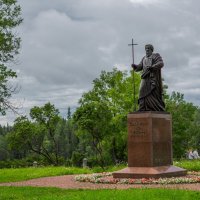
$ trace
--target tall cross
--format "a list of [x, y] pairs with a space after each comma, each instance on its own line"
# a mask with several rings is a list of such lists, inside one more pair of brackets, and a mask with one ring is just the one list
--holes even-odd
[[139, 44], [134, 44], [134, 39], [132, 37], [132, 43], [130, 44], [128, 44], [128, 46], [132, 46], [132, 53], [133, 65], [134, 63], [134, 46]]
[[[134, 69], [132, 73], [133, 79], [133, 89], [134, 103], [134, 111], [136, 111], [136, 99], [135, 84], [135, 77], [134, 73], [135, 75], [134, 71]], [[135, 44], [133, 38], [132, 39], [132, 43], [130, 44], [128, 44], [128, 46], [132, 46], [132, 55], [133, 65], [134, 63], [134, 46], [139, 44]]]

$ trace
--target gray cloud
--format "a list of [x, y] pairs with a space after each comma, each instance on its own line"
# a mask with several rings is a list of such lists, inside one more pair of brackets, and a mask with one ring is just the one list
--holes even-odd
[[[200, 88], [198, 78], [200, 74], [199, 70], [200, 62], [199, 56], [200, 52], [200, 28], [198, 25], [200, 22], [200, 16], [199, 12], [200, 2], [196, 0], [172, 0], [93, 0], [61, 0], [57, 1], [45, 0], [19, 0], [23, 13], [24, 23], [17, 29], [22, 39], [22, 48], [18, 59], [20, 63], [13, 69], [19, 71], [17, 80], [22, 88], [20, 93], [13, 97], [14, 101], [23, 101], [23, 107], [22, 111], [28, 112], [29, 109], [35, 105], [42, 105], [49, 101], [55, 104], [61, 111], [64, 116], [68, 106], [75, 108], [80, 97], [83, 92], [89, 90], [92, 86], [92, 80], [99, 76], [102, 70], [112, 70], [114, 65], [121, 69], [130, 69], [131, 57], [131, 50], [128, 46], [133, 36], [138, 45], [135, 49], [135, 59], [138, 63], [144, 54], [144, 45], [147, 43], [152, 43], [156, 51], [160, 53], [165, 63], [163, 70], [163, 75], [165, 82], [169, 87], [169, 91], [179, 91], [185, 94], [186, 99], [200, 105], [200, 100], [198, 95]], [[12, 117], [2, 118], [2, 120], [10, 122]]]

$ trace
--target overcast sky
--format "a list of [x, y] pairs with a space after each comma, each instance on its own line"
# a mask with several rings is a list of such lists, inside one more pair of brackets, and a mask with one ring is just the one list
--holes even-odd
[[[13, 96], [13, 101], [19, 102], [22, 107], [20, 112], [26, 115], [33, 106], [41, 106], [50, 101], [59, 109], [63, 116], [66, 116], [67, 110], [69, 106], [73, 109], [77, 108], [77, 103], [83, 92], [88, 91], [92, 86], [92, 80], [99, 76], [102, 70], [111, 71], [114, 66], [121, 70], [129, 70], [132, 59], [131, 56], [131, 49], [128, 45], [133, 37], [139, 45], [135, 47], [135, 60], [137, 64], [144, 54], [144, 44], [149, 43], [154, 45], [155, 52], [159, 52], [163, 58], [165, 65], [162, 72], [165, 82], [169, 87], [169, 92], [174, 91], [178, 91], [184, 94], [186, 100], [192, 102], [196, 105], [200, 106], [200, 11], [200, 0], [55, 0], [17, 0], [22, 9], [23, 24], [17, 30], [18, 34], [22, 40], [22, 45], [17, 65], [12, 66], [13, 70], [18, 72], [17, 82], [21, 88], [19, 94]], [[9, 111], [7, 117], [0, 117], [1, 124], [10, 123], [16, 118], [15, 114]]]

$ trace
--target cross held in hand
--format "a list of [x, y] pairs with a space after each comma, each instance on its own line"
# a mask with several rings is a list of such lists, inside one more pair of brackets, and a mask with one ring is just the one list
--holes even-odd
[[[136, 111], [136, 93], [135, 89], [136, 91], [135, 86], [135, 82], [134, 69], [132, 74], [133, 78], [133, 89], [134, 103], [134, 111]], [[128, 44], [128, 46], [132, 46], [132, 53], [133, 65], [134, 63], [134, 46], [139, 44], [135, 44], [133, 38], [132, 39], [132, 43], [130, 44]]]
[[134, 39], [132, 39], [132, 43], [130, 44], [128, 44], [128, 46], [132, 46], [132, 53], [133, 65], [134, 63], [134, 46], [137, 45], [139, 45], [134, 43]]

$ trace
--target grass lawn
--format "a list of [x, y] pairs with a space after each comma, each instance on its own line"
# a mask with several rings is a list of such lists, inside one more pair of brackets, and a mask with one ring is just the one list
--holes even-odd
[[68, 190], [52, 188], [45, 188], [23, 187], [0, 187], [0, 200], [67, 200], [106, 200], [116, 200], [120, 199], [133, 200], [145, 200], [149, 199], [154, 200], [192, 200], [200, 200], [200, 192], [190, 191], [179, 190], [157, 189], [140, 189], [118, 190]]
[[23, 180], [27, 180], [35, 178], [44, 177], [61, 175], [76, 174], [92, 173], [92, 171], [88, 169], [79, 168], [75, 168], [71, 167], [70, 168], [66, 167], [40, 167], [36, 168], [30, 167], [32, 168], [20, 168], [0, 169], [0, 183], [5, 182], [13, 182]]
[[[35, 167], [30, 167], [28, 168], [18, 168], [4, 169], [0, 169], [0, 183], [7, 182], [12, 182], [24, 180], [27, 180], [35, 178], [51, 176], [55, 176], [73, 174], [87, 174], [89, 173], [104, 172], [100, 167], [98, 167], [91, 169], [87, 169], [71, 167], [41, 167], [33, 168]], [[176, 161], [175, 160], [174, 165], [184, 168], [191, 171], [200, 171], [200, 160], [184, 160], [182, 161]], [[120, 166], [116, 166], [110, 167], [105, 170], [104, 171], [109, 171], [110, 172], [119, 170], [126, 167], [127, 166], [124, 165]]]
[[179, 161], [175, 161], [174, 164], [175, 165], [182, 168], [192, 171], [200, 171], [200, 160], [183, 160]]
[[[27, 168], [14, 168], [4, 169], [0, 169], [0, 183], [7, 182], [12, 182], [24, 180], [28, 180], [30, 179], [43, 177], [54, 176], [64, 175], [75, 174], [85, 174], [98, 172], [102, 172], [102, 169], [98, 167], [99, 168], [87, 169], [71, 167], [39, 167], [37, 168], [31, 167]], [[106, 172], [107, 171], [115, 171], [120, 169], [124, 167], [125, 166], [120, 166], [118, 167], [113, 167], [107, 168]]]

